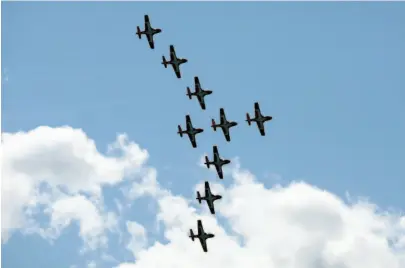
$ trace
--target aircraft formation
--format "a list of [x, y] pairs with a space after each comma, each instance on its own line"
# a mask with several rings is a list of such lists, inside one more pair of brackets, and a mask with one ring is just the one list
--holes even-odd
[[[212, 95], [213, 91], [202, 88], [199, 78], [195, 75], [194, 80], [194, 93], [188, 86], [186, 94], [190, 100], [195, 96], [202, 110], [206, 110], [205, 96]], [[215, 132], [220, 127], [227, 142], [231, 141], [230, 129], [239, 123], [227, 120], [224, 108], [220, 108], [219, 113], [219, 123], [217, 124], [215, 120], [211, 118], [211, 126]], [[249, 127], [253, 121], [256, 123], [261, 136], [265, 136], [265, 128], [264, 123], [268, 121], [272, 120], [272, 116], [267, 116], [263, 115], [258, 102], [254, 102], [254, 117], [250, 117], [249, 113], [246, 113], [246, 121]], [[162, 29], [152, 27], [148, 15], [144, 15], [144, 28], [143, 32], [138, 25], [136, 33], [141, 40], [143, 35], [146, 36], [150, 49], [155, 49], [154, 39], [154, 35], [162, 32]], [[185, 117], [186, 124], [184, 131], [179, 124], [177, 133], [182, 137], [186, 133], [193, 148], [197, 147], [196, 135], [205, 131], [201, 128], [195, 128], [192, 123], [190, 115], [188, 113]], [[205, 156], [205, 164], [208, 170], [212, 164], [215, 167], [218, 177], [223, 180], [223, 172], [222, 167], [232, 162], [230, 160], [221, 158], [217, 146], [213, 145], [213, 157], [211, 162], [207, 156]], [[181, 77], [180, 65], [188, 62], [187, 58], [178, 58], [175, 50], [174, 45], [169, 45], [170, 60], [168, 62], [163, 54], [162, 59], [162, 63], [166, 69], [169, 63], [172, 67], [177, 78], [180, 79]], [[201, 204], [202, 200], [205, 200], [211, 213], [215, 215], [214, 201], [220, 200], [223, 196], [212, 194], [210, 187], [209, 182], [205, 180], [204, 187], [204, 196], [202, 196], [198, 190], [196, 200]], [[208, 252], [207, 240], [216, 236], [211, 233], [206, 233], [201, 220], [197, 220], [197, 235], [190, 229], [189, 237], [193, 241], [198, 238], [204, 252]]]

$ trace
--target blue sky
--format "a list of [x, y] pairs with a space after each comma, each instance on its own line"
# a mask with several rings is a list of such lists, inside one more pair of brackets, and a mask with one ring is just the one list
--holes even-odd
[[[83, 129], [96, 143], [99, 150], [104, 152], [118, 133], [124, 132], [149, 152], [151, 165], [157, 168], [159, 182], [177, 194], [193, 197], [192, 186], [208, 174], [196, 165], [203, 153], [211, 153], [213, 144], [217, 144], [222, 155], [229, 158], [238, 156], [244, 167], [250, 170], [269, 186], [275, 183], [269, 174], [280, 174], [283, 185], [293, 180], [303, 180], [344, 197], [346, 191], [355, 196], [365, 196], [383, 207], [403, 208], [405, 181], [405, 120], [405, 75], [405, 20], [403, 3], [194, 3], [187, 2], [159, 3], [123, 2], [119, 3], [48, 3], [2, 2], [2, 73], [7, 72], [8, 80], [2, 82], [3, 98], [2, 132], [27, 131], [41, 125], [56, 127], [66, 125]], [[2, 246], [4, 267], [25, 267], [28, 263], [47, 268], [62, 262], [65, 268], [77, 257], [77, 251], [71, 249], [58, 257], [56, 251], [78, 242], [76, 227], [71, 227], [52, 245], [37, 236], [14, 235]], [[248, 127], [245, 121], [245, 112], [253, 113], [254, 101], [259, 101], [263, 114], [274, 116], [266, 126], [267, 136], [261, 138], [256, 127]], [[228, 118], [240, 124], [231, 130], [232, 142], [227, 144], [220, 131], [215, 133], [209, 127], [211, 118], [218, 120], [220, 107], [224, 107]], [[206, 129], [197, 138], [198, 148], [192, 149], [187, 138], [180, 138], [176, 133], [178, 124], [184, 125], [184, 114], [190, 114], [194, 125]], [[199, 76], [203, 88], [212, 89], [214, 93], [206, 98], [207, 110], [202, 112], [197, 102], [186, 97], [186, 86], [193, 86], [193, 76]], [[169, 44], [174, 44], [178, 56], [187, 58], [189, 62], [181, 66], [183, 79], [177, 79], [171, 69], [165, 69], [160, 63], [162, 54], [168, 56]], [[137, 24], [143, 27], [143, 14], [149, 14], [153, 27], [163, 29], [162, 33], [155, 36], [155, 50], [149, 49], [146, 40], [138, 40], [135, 34]], [[112, 197], [120, 193], [116, 190], [107, 190], [105, 202], [113, 204]], [[114, 248], [113, 252], [126, 261], [130, 256]], [[17, 255], [22, 249], [29, 255], [23, 260]], [[137, 213], [137, 221], [149, 216]]]

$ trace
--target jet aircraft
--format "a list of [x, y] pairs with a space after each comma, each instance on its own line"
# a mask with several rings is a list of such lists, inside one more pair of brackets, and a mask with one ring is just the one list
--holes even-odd
[[213, 148], [213, 161], [209, 161], [208, 156], [205, 156], [205, 165], [206, 165], [208, 169], [212, 163], [215, 167], [218, 175], [220, 179], [223, 179], [223, 175], [222, 166], [230, 163], [232, 161], [225, 159], [221, 159], [218, 152], [217, 146], [214, 145]]
[[177, 58], [174, 47], [173, 45], [170, 45], [170, 61], [166, 61], [166, 60], [165, 56], [162, 56], [162, 64], [163, 64], [165, 68], [167, 68], [167, 64], [171, 64], [176, 74], [177, 78], [181, 78], [180, 67], [181, 64], [188, 62], [188, 60], [183, 58]]
[[207, 244], [206, 241], [207, 239], [215, 237], [215, 235], [210, 233], [205, 233], [201, 220], [199, 220], [197, 221], [198, 229], [198, 233], [196, 236], [193, 232], [191, 228], [189, 237], [194, 241], [195, 237], [199, 239], [204, 252], [208, 252]]
[[186, 130], [183, 131], [180, 125], [178, 125], [178, 131], [177, 133], [181, 136], [179, 137], [183, 137], [183, 134], [187, 134], [188, 135], [190, 140], [193, 147], [194, 148], [198, 147], [197, 146], [196, 140], [195, 136], [200, 133], [203, 132], [203, 129], [199, 128], [194, 128], [193, 126], [189, 115], [186, 115]]
[[221, 127], [224, 135], [226, 139], [229, 142], [231, 140], [229, 130], [232, 126], [233, 127], [237, 125], [237, 123], [233, 121], [228, 121], [226, 118], [225, 113], [223, 108], [220, 108], [220, 124], [216, 124], [215, 120], [213, 118], [212, 120], [212, 124], [211, 126], [215, 132], [217, 127]]
[[192, 99], [192, 96], [196, 96], [203, 111], [206, 107], [204, 99], [205, 96], [208, 95], [212, 94], [212, 91], [210, 90], [205, 90], [201, 88], [201, 86], [198, 76], [194, 77], [195, 88], [195, 92], [191, 92], [190, 88], [188, 86], [187, 89], [187, 97], [188, 95], [189, 99]]
[[255, 117], [251, 119], [248, 112], [246, 115], [247, 119], [245, 120], [247, 121], [249, 126], [251, 125], [251, 122], [256, 122], [261, 135], [264, 136], [265, 136], [265, 132], [264, 123], [267, 121], [272, 120], [272, 116], [263, 116], [260, 109], [258, 101], [254, 103]]
[[142, 34], [145, 34], [147, 38], [149, 45], [151, 49], [154, 49], [154, 43], [153, 36], [158, 33], [162, 32], [162, 30], [158, 28], [156, 29], [152, 28], [151, 24], [150, 23], [149, 16], [147, 15], [144, 16], [145, 26], [145, 30], [143, 31], [141, 31], [139, 26], [137, 26], [137, 34], [140, 40], [142, 36]]
[[212, 194], [210, 189], [209, 182], [207, 181], [205, 181], [205, 196], [203, 197], [202, 198], [199, 191], [197, 191], [197, 198], [195, 198], [199, 201], [200, 205], [202, 200], [206, 200], [207, 203], [210, 210], [211, 214], [215, 214], [214, 204], [214, 200], [215, 201], [222, 198], [222, 196], [220, 195], [216, 195]]

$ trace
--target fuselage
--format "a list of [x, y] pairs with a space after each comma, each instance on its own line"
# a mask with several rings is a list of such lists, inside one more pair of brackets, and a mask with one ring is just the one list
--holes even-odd
[[152, 37], [154, 33], [154, 31], [148, 24], [145, 30], [145, 33], [150, 36]]
[[226, 128], [228, 129], [236, 125], [236, 124], [235, 122], [231, 122], [227, 121], [221, 124], [218, 125], [222, 128]]
[[201, 234], [198, 236], [199, 239], [206, 240], [215, 236], [213, 234], [205, 233], [205, 232]]
[[201, 132], [201, 129], [197, 129], [192, 127], [190, 128], [188, 128], [186, 132], [190, 135], [195, 135]]
[[230, 161], [228, 160], [224, 160], [218, 157], [217, 157], [214, 162], [215, 165], [220, 167], [224, 165], [229, 163]]
[[195, 93], [198, 97], [202, 98], [205, 97], [205, 96], [210, 94], [211, 92], [201, 89], [199, 90]]
[[250, 119], [250, 121], [257, 122], [264, 122], [272, 119], [272, 117], [270, 116], [266, 116], [258, 115], [257, 117]]
[[171, 59], [169, 63], [170, 64], [177, 66], [177, 68], [179, 68], [179, 64], [180, 65], [187, 62], [187, 60], [185, 59], [178, 58], [175, 56], [172, 58]]
[[178, 66], [180, 63], [179, 59], [176, 58], [178, 57], [174, 57], [171, 61], [171, 64]]
[[212, 203], [216, 200], [221, 198], [220, 197], [215, 195], [211, 195], [207, 197], [206, 196], [207, 201]]

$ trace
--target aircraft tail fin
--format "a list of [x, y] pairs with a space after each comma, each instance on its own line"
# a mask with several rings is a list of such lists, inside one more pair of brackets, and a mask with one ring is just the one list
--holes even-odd
[[192, 240], [193, 242], [195, 237], [195, 236], [191, 228], [190, 231], [190, 235], [189, 236]]
[[141, 39], [141, 35], [142, 33], [139, 26], [137, 26], [137, 33], [135, 34], [137, 34], [139, 39]]
[[178, 132], [177, 132], [180, 136], [181, 138], [183, 136], [183, 132], [181, 127], [182, 126], [178, 125]]
[[208, 157], [209, 156], [205, 156], [205, 164], [207, 167], [208, 169], [210, 167], [210, 163]]
[[246, 115], [246, 119], [247, 117], [246, 121], [247, 121], [249, 126], [251, 125], [251, 120], [248, 112]]
[[162, 57], [162, 64], [163, 64], [166, 69], [167, 67], [167, 62], [165, 57], [163, 55]]
[[199, 191], [197, 191], [197, 198], [196, 198], [199, 202], [201, 205], [201, 201], [202, 199]]
[[216, 123], [214, 119], [212, 119], [212, 123], [211, 127], [212, 127], [215, 132], [216, 130]]
[[192, 95], [191, 91], [189, 87], [187, 87], [187, 97], [188, 95], [189, 99], [192, 99]]

